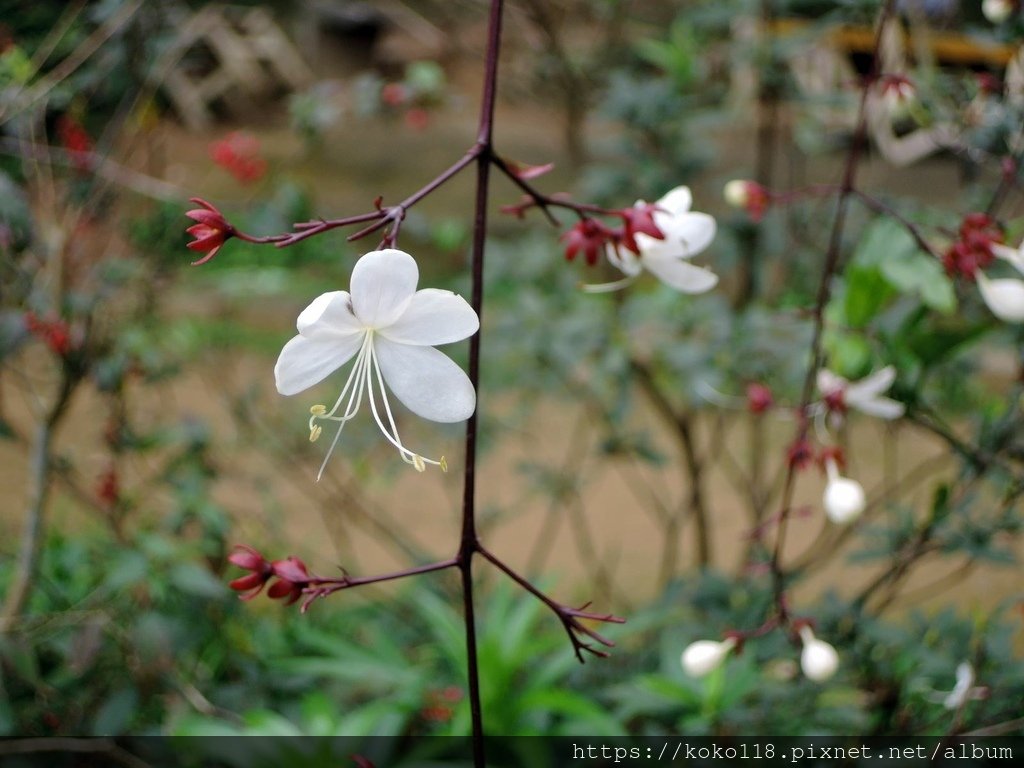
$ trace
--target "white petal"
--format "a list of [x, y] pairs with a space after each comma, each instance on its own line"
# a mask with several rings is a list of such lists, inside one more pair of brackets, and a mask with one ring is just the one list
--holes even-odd
[[826, 369], [823, 368], [818, 371], [816, 381], [818, 390], [825, 396], [844, 390], [849, 383], [846, 379]]
[[888, 390], [895, 380], [896, 374], [895, 368], [891, 365], [885, 367], [854, 383], [848, 385], [845, 394], [846, 402], [852, 405], [875, 397]]
[[1021, 249], [1015, 249], [999, 244], [992, 244], [993, 253], [998, 257], [1006, 261], [1015, 267], [1019, 272], [1024, 273], [1024, 243]]
[[712, 216], [699, 212], [685, 213], [674, 217], [655, 212], [653, 220], [666, 237], [661, 240], [642, 234], [637, 234], [636, 239], [643, 258], [690, 258], [707, 248], [714, 239], [716, 232], [716, 221]]
[[302, 391], [318, 383], [344, 364], [356, 354], [364, 338], [360, 333], [346, 336], [312, 339], [301, 335], [293, 338], [282, 349], [274, 370], [277, 389], [283, 395], [292, 395]]
[[618, 248], [613, 245], [606, 245], [606, 255], [610, 263], [628, 276], [633, 277], [640, 273], [642, 269], [640, 265], [639, 258], [633, 253], [624, 247]]
[[446, 423], [462, 421], [472, 415], [476, 404], [475, 392], [467, 375], [446, 355], [432, 347], [398, 344], [378, 335], [374, 340], [374, 348], [381, 371], [388, 386], [398, 399], [414, 413], [429, 420]]
[[345, 336], [365, 330], [353, 313], [349, 293], [345, 291], [334, 291], [320, 295], [301, 312], [297, 320], [297, 329], [301, 335], [311, 338], [322, 338], [330, 336]]
[[847, 400], [848, 404], [863, 413], [887, 420], [892, 420], [901, 417], [905, 411], [905, 407], [903, 403], [886, 397], [875, 397], [875, 398], [854, 402]]
[[1024, 281], [1006, 278], [998, 279], [990, 279], [979, 272], [977, 276], [978, 287], [983, 299], [994, 315], [1005, 322], [1016, 323], [1024, 322]]
[[679, 186], [670, 191], [657, 201], [656, 205], [671, 215], [675, 215], [688, 212], [692, 205], [692, 195], [690, 189], [686, 186]]
[[405, 311], [415, 292], [418, 281], [418, 268], [413, 257], [402, 251], [393, 248], [368, 253], [359, 259], [353, 270], [350, 283], [351, 296], [355, 314], [365, 325], [379, 329], [392, 324]]
[[469, 337], [479, 329], [479, 321], [476, 313], [464, 298], [449, 291], [434, 289], [425, 289], [417, 292], [400, 318], [379, 333], [388, 339], [405, 344], [430, 346], [458, 341]]
[[695, 294], [707, 291], [714, 287], [718, 281], [718, 276], [709, 270], [694, 265], [680, 259], [645, 259], [643, 261], [643, 266], [663, 282], [673, 288], [685, 293]]

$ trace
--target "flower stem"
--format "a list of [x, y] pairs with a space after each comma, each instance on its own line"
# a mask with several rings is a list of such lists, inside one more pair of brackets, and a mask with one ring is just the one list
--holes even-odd
[[[858, 194], [855, 186], [857, 169], [867, 142], [867, 103], [869, 91], [875, 84], [879, 75], [881, 39], [886, 24], [893, 15], [895, 5], [894, 0], [885, 0], [880, 12], [876, 29], [871, 70], [862, 83], [856, 126], [847, 155], [821, 277], [812, 313], [813, 321], [813, 335], [809, 351], [809, 364], [804, 378], [799, 410], [800, 416], [795, 443], [806, 439], [809, 427], [807, 412], [812, 398], [817, 371], [821, 367], [823, 356], [822, 342], [824, 333], [825, 309], [831, 296], [831, 284], [841, 262], [843, 236], [850, 199]], [[784, 481], [775, 541], [770, 564], [776, 608], [780, 617], [785, 618], [788, 614], [785, 603], [786, 573], [782, 564], [784, 546], [795, 488], [797, 468], [795, 463], [789, 462]]]
[[463, 160], [475, 159], [477, 168], [471, 268], [471, 305], [481, 321], [481, 330], [471, 337], [469, 347], [468, 376], [478, 396], [478, 406], [468, 421], [466, 430], [464, 484], [460, 548], [456, 558], [461, 575], [467, 652], [467, 675], [472, 731], [473, 758], [475, 768], [486, 766], [473, 593], [472, 556], [481, 549], [476, 529], [475, 490], [480, 382], [480, 358], [483, 312], [483, 280], [490, 169], [493, 158], [493, 130], [503, 10], [503, 0], [492, 0], [490, 7], [486, 65], [476, 144]]

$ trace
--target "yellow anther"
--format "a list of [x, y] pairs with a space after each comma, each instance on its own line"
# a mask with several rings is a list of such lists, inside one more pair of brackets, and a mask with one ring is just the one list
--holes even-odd
[[322, 432], [322, 427], [319, 425], [314, 425], [311, 429], [309, 438], [310, 442], [314, 442], [318, 440]]
[[439, 463], [439, 466], [443, 473], [447, 473], [448, 469], [448, 465], [445, 456], [441, 456]]
[[413, 465], [418, 472], [424, 472], [426, 468], [425, 463], [423, 459], [420, 455], [413, 455]]
[[311, 407], [310, 410], [311, 415], [317, 417], [325, 415], [327, 413], [327, 409], [325, 405], [321, 404], [316, 404]]

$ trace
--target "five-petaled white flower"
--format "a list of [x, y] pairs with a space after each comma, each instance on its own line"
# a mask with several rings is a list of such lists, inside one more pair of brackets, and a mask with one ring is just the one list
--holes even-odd
[[896, 372], [893, 366], [888, 366], [856, 382], [852, 382], [824, 368], [817, 372], [817, 386], [823, 397], [825, 408], [833, 414], [842, 414], [849, 407], [869, 415], [888, 420], [896, 419], [903, 415], [905, 407], [902, 403], [882, 395], [890, 388], [895, 380]]
[[[994, 315], [1005, 322], [1018, 323], [1024, 322], [1024, 280], [1009, 278], [989, 278], [979, 270], [975, 275], [981, 296]], [[1024, 242], [1016, 249], [999, 244], [992, 244], [992, 251], [995, 256], [1009, 263], [1024, 275]]]
[[[622, 246], [608, 246], [606, 251], [609, 261], [627, 275], [627, 280], [633, 279], [645, 269], [676, 290], [692, 294], [703, 293], [713, 288], [718, 282], [718, 276], [709, 270], [689, 263], [689, 259], [709, 246], [716, 234], [716, 221], [710, 214], [691, 211], [692, 197], [689, 187], [681, 186], [672, 190], [655, 203], [654, 222], [664, 236], [663, 240], [641, 233], [634, 235], [639, 255]], [[648, 204], [638, 200], [634, 207], [642, 207]]]
[[419, 274], [414, 258], [401, 250], [389, 249], [367, 253], [354, 265], [349, 290], [320, 294], [297, 318], [298, 335], [285, 344], [274, 369], [277, 388], [282, 395], [293, 395], [317, 384], [354, 357], [356, 361], [336, 402], [331, 410], [320, 404], [311, 407], [310, 440], [317, 440], [322, 430], [320, 422], [338, 422], [338, 431], [320, 469], [321, 474], [345, 424], [356, 415], [365, 395], [377, 424], [405, 461], [422, 471], [427, 463], [446, 467], [445, 461], [427, 459], [402, 445], [384, 384], [411, 411], [428, 420], [447, 423], [465, 420], [475, 411], [476, 393], [468, 377], [449, 357], [432, 347], [465, 339], [479, 329], [478, 315], [460, 295], [437, 289], [416, 290]]

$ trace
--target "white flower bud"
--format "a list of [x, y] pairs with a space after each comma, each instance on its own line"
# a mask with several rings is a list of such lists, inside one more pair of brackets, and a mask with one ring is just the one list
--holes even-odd
[[982, 5], [982, 12], [987, 20], [994, 24], [999, 24], [1006, 20], [1012, 13], [1014, 9], [1014, 3], [1010, 0], [983, 0]]
[[719, 667], [736, 643], [735, 638], [728, 638], [723, 641], [699, 640], [689, 645], [682, 654], [681, 663], [684, 670], [690, 677], [703, 677]]
[[816, 638], [809, 627], [804, 626], [800, 630], [800, 635], [803, 642], [800, 664], [805, 676], [815, 682], [822, 682], [832, 677], [838, 669], [839, 659], [838, 654], [833, 646]]
[[1013, 323], [1019, 323], [1024, 322], [1024, 281], [1010, 278], [990, 279], [979, 271], [976, 275], [979, 290], [984, 301], [995, 316], [1004, 322]]
[[866, 498], [862, 486], [856, 481], [840, 476], [836, 462], [830, 458], [825, 461], [826, 471], [829, 479], [823, 497], [823, 505], [829, 520], [838, 525], [845, 525], [851, 523], [862, 513], [866, 506]]
[[736, 208], [745, 208], [749, 201], [749, 182], [745, 180], [734, 179], [728, 182], [725, 186], [723, 192], [723, 196], [727, 204]]
[[829, 480], [824, 493], [823, 504], [826, 514], [831, 521], [838, 525], [846, 525], [857, 519], [864, 510], [866, 505], [866, 498], [862, 486], [857, 482], [848, 478], [838, 476]]

